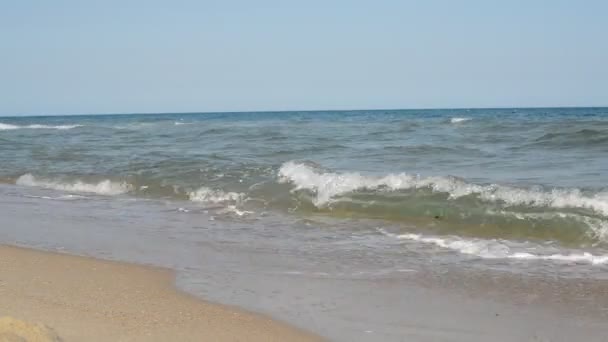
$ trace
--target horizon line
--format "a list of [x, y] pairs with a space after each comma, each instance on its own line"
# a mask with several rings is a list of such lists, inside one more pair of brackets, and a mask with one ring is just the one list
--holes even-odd
[[437, 107], [415, 108], [403, 108], [349, 109], [313, 109], [291, 110], [253, 110], [249, 111], [245, 110], [229, 111], [209, 111], [163, 112], [124, 112], [96, 113], [52, 114], [31, 114], [9, 115], [0, 115], [0, 117], [7, 118], [32, 117], [65, 116], [101, 116], [105, 115], [109, 116], [114, 115], [154, 115], [177, 114], [183, 114], [187, 115], [196, 114], [220, 114], [275, 113], [304, 112], [302, 113], [331, 112], [353, 112], [368, 111], [372, 112], [379, 111], [388, 111], [441, 110], [481, 110], [510, 109], [582, 109], [586, 108], [591, 109], [608, 108], [608, 105], [596, 106], [537, 106], [515, 107], [506, 106], [488, 107]]

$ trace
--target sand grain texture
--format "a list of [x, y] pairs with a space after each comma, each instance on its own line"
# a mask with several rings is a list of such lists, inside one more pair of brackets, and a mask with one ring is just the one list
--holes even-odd
[[[57, 341], [60, 336], [62, 341], [268, 341], [309, 341], [320, 340], [314, 336], [263, 316], [226, 306], [207, 303], [175, 290], [173, 284], [173, 273], [168, 270], [59, 254], [42, 252], [14, 247], [0, 246], [0, 316], [11, 316], [24, 322], [8, 318], [1, 322], [0, 327], [23, 324], [24, 331], [31, 333], [38, 328], [44, 335], [38, 340], [31, 337], [25, 341]], [[23, 341], [14, 326], [5, 330], [5, 341]], [[25, 322], [34, 322], [41, 325], [32, 325]]]
[[60, 342], [61, 340], [59, 336], [50, 328], [40, 324], [36, 324], [18, 320], [12, 317], [4, 316], [6, 317], [0, 317], [0, 342], [18, 342], [22, 341], [35, 342]]

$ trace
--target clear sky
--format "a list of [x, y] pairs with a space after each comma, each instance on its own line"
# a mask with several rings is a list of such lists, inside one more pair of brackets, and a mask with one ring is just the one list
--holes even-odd
[[116, 1], [21, 0], [0, 2], [0, 115], [265, 110], [547, 106], [608, 106], [608, 1], [516, 0], [501, 1], [483, 0], [355, 1], [310, 0], [302, 1], [231, 0], [205, 1]]

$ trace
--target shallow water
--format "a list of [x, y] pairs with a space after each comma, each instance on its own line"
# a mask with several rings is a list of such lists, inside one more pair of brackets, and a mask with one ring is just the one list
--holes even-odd
[[465, 257], [449, 249], [413, 241], [397, 239], [375, 231], [377, 222], [357, 221], [357, 229], [347, 226], [345, 221], [324, 216], [306, 217], [279, 214], [253, 218], [242, 217], [220, 206], [201, 207], [187, 201], [134, 199], [127, 196], [90, 196], [86, 198], [66, 195], [63, 191], [0, 185], [0, 242], [21, 246], [166, 267], [176, 270], [178, 287], [206, 300], [233, 305], [264, 313], [337, 341], [488, 341], [521, 341], [541, 338], [552, 341], [568, 341], [572, 340], [601, 341], [607, 332], [605, 325], [608, 302], [604, 281], [606, 273], [602, 265], [547, 260], [485, 259], [471, 256]]

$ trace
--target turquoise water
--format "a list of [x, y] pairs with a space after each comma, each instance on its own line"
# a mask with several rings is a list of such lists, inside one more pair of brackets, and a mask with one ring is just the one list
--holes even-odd
[[0, 117], [0, 180], [27, 193], [33, 189], [53, 191], [48, 194], [36, 192], [36, 196], [69, 201], [124, 199], [172, 202], [177, 214], [190, 215], [203, 211], [231, 217], [242, 224], [256, 219], [251, 225], [263, 225], [266, 220], [301, 220], [322, 221], [345, 232], [367, 231], [394, 242], [396, 251], [415, 246], [477, 259], [579, 263], [603, 267], [608, 259], [608, 108], [558, 108], [554, 109], [484, 109], [237, 113], [213, 113], [23, 117]]

